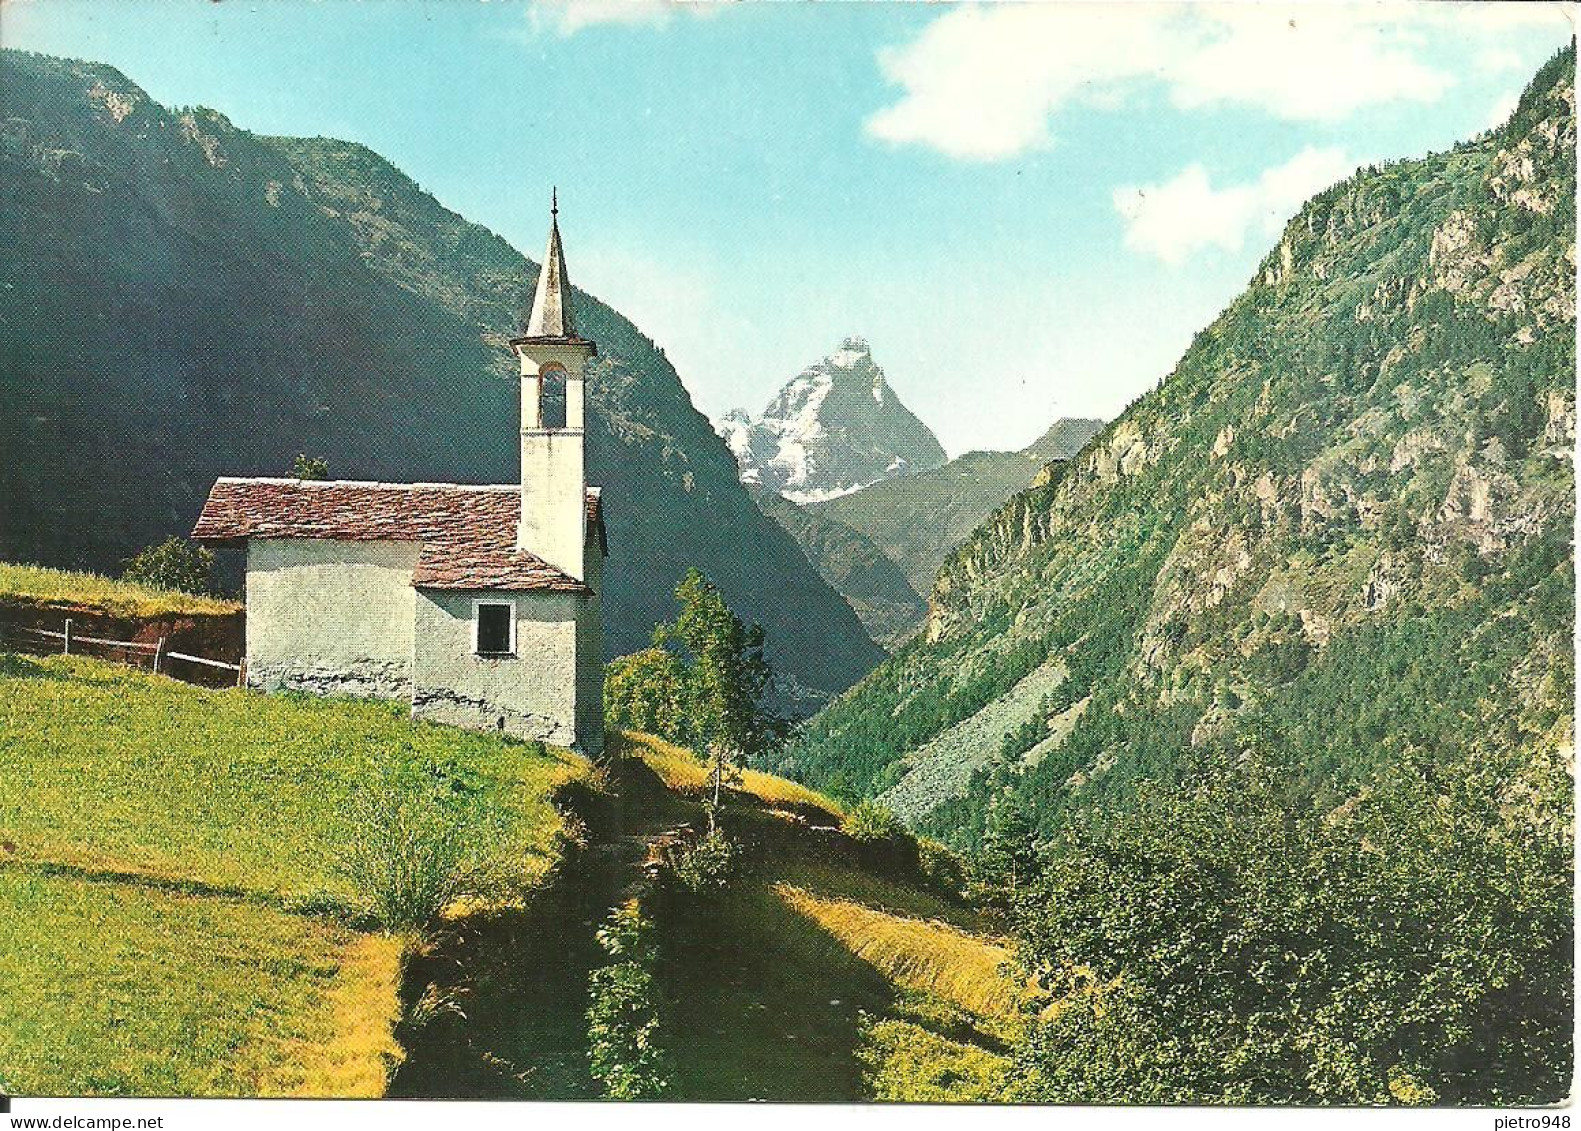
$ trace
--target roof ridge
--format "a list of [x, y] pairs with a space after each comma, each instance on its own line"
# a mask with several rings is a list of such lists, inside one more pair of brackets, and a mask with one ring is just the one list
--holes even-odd
[[385, 490], [443, 490], [516, 493], [520, 491], [520, 484], [467, 484], [451, 482], [423, 481], [406, 483], [386, 481], [337, 479], [333, 480], [298, 479], [293, 477], [241, 476], [219, 476], [215, 482], [230, 484], [261, 484], [281, 486], [296, 486], [312, 489], [323, 489], [335, 487], [350, 487]]

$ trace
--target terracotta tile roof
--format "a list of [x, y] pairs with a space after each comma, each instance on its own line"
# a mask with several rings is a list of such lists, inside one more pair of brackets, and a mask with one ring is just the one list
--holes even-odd
[[[582, 582], [515, 545], [520, 515], [520, 489], [514, 485], [394, 484], [368, 482], [222, 477], [216, 481], [193, 530], [194, 539], [215, 544], [239, 544], [252, 537], [414, 542], [422, 545], [412, 584], [420, 588], [544, 590], [586, 594], [592, 591]], [[587, 511], [604, 543], [601, 497], [596, 488], [588, 492]]]

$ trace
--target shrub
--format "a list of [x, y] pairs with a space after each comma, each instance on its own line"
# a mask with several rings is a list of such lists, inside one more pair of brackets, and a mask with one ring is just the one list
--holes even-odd
[[859, 843], [875, 843], [909, 839], [910, 835], [892, 810], [869, 800], [860, 803], [845, 816], [842, 822], [842, 828], [846, 835]]
[[1481, 752], [1442, 769], [1411, 757], [1334, 810], [1289, 798], [1290, 765], [1255, 754], [1247, 763], [1217, 758], [1191, 789], [1148, 791], [1135, 814], [1111, 820], [1098, 813], [1064, 828], [1045, 857], [1044, 873], [1020, 894], [1014, 914], [1022, 962], [1057, 1002], [1029, 1001], [1030, 1023], [1018, 1057], [1019, 1099], [1042, 1102], [1523, 1105], [1560, 1102], [1569, 1090], [1573, 1063], [1571, 778], [1560, 760]]
[[688, 698], [687, 672], [679, 658], [663, 648], [649, 648], [611, 661], [605, 668], [604, 707], [607, 727], [639, 731], [675, 742], [688, 742], [687, 720]]
[[695, 896], [719, 891], [727, 887], [737, 868], [740, 856], [737, 847], [720, 829], [716, 828], [694, 842], [678, 844], [673, 851], [667, 853], [664, 861], [667, 872], [677, 886]]
[[652, 925], [633, 903], [616, 909], [595, 937], [612, 961], [593, 970], [589, 981], [590, 1003], [587, 1011], [590, 1071], [602, 1084], [606, 1098], [621, 1100], [654, 1098], [669, 1087], [668, 1059], [658, 1041], [660, 1021], [653, 968], [657, 958]]
[[918, 869], [923, 879], [935, 892], [956, 900], [963, 900], [967, 879], [965, 866], [959, 857], [942, 843], [927, 837], [917, 837]]
[[292, 477], [299, 480], [314, 481], [320, 481], [329, 479], [329, 468], [326, 460], [316, 457], [310, 457], [303, 453], [299, 453], [295, 458], [292, 471]]
[[436, 773], [417, 778], [388, 774], [362, 787], [352, 798], [346, 843], [337, 860], [338, 870], [350, 881], [369, 914], [388, 930], [421, 929], [434, 920], [447, 906], [466, 895], [484, 895], [493, 878], [490, 868], [500, 831], [474, 808], [461, 803], [451, 785]]
[[178, 537], [171, 537], [162, 543], [144, 549], [126, 562], [122, 576], [124, 580], [153, 588], [201, 594], [210, 591], [214, 558], [213, 551]]

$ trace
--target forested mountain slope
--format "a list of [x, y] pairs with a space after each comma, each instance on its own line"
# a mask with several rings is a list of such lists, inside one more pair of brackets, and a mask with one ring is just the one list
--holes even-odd
[[[0, 416], [0, 558], [113, 570], [135, 549], [188, 529], [217, 474], [286, 474], [297, 451], [327, 458], [337, 478], [511, 483], [518, 477], [517, 392], [507, 340], [515, 331], [538, 268], [498, 237], [450, 212], [374, 152], [339, 140], [255, 137], [207, 109], [165, 110], [112, 68], [9, 51], [0, 54]], [[849, 685], [881, 657], [845, 603], [811, 569], [787, 534], [761, 515], [737, 480], [735, 463], [658, 347], [617, 312], [583, 293], [577, 317], [602, 354], [591, 372], [589, 479], [605, 486], [612, 546], [605, 598], [612, 655], [642, 647], [655, 623], [671, 616], [671, 591], [688, 565], [702, 568], [743, 614], [762, 622], [787, 683], [826, 693]]]
[[[908, 580], [905, 572], [870, 539], [846, 524], [772, 493], [761, 493], [755, 499], [763, 513], [778, 523], [797, 541], [810, 562], [833, 588], [843, 595], [875, 642], [885, 647], [898, 647], [918, 631], [927, 615], [927, 602]], [[928, 522], [926, 514], [914, 516], [917, 522]]]
[[909, 582], [920, 593], [928, 593], [945, 558], [1009, 496], [1028, 487], [1049, 463], [1072, 458], [1102, 426], [1103, 421], [1068, 417], [1055, 422], [1036, 442], [1017, 452], [991, 451], [969, 452], [937, 468], [875, 483], [862, 490], [805, 506], [812, 514], [842, 523], [868, 538], [904, 571]]
[[1440, 766], [1500, 758], [1514, 808], [1536, 805], [1538, 826], [1568, 836], [1568, 795], [1545, 786], [1571, 757], [1575, 386], [1574, 49], [1543, 69], [1507, 125], [1448, 152], [1364, 170], [1312, 198], [1290, 222], [1246, 289], [1193, 343], [1175, 369], [1046, 482], [1011, 499], [950, 556], [934, 585], [927, 633], [810, 722], [778, 767], [831, 792], [884, 798], [915, 826], [969, 842], [993, 819], [1016, 812], [1048, 833], [1077, 813], [1124, 811], [1143, 782], [1183, 783], [1205, 755], [1275, 752], [1289, 764], [1287, 787], [1334, 806], [1408, 759]]

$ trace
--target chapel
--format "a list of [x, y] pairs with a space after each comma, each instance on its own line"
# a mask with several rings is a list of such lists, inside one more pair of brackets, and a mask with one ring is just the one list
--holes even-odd
[[214, 484], [192, 534], [198, 542], [246, 550], [246, 680], [251, 687], [410, 700], [413, 717], [555, 743], [595, 756], [603, 749], [601, 586], [608, 549], [601, 490], [586, 483], [586, 380], [597, 346], [577, 332], [555, 200], [548, 243], [525, 325], [509, 344], [520, 362], [520, 483], [505, 486], [223, 477]]

